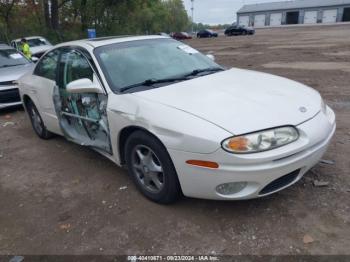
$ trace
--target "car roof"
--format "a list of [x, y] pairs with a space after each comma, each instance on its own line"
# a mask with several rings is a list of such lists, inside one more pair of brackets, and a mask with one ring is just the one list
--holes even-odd
[[170, 37], [157, 35], [151, 35], [147, 36], [114, 36], [97, 38], [87, 39], [77, 40], [60, 44], [55, 47], [59, 47], [72, 45], [85, 46], [87, 45], [93, 48], [118, 43], [136, 41], [144, 40], [161, 39], [171, 39]]

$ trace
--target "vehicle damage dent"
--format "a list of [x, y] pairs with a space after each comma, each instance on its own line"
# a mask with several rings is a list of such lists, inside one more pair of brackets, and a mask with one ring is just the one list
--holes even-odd
[[112, 152], [110, 140], [106, 109], [107, 103], [107, 97], [103, 95], [93, 94], [69, 94], [56, 86], [54, 89], [54, 105], [62, 132], [67, 139], [81, 145], [101, 149], [111, 154]]
[[[167, 148], [180, 151], [193, 152], [207, 154], [214, 152], [220, 147], [220, 143], [223, 139], [233, 135], [213, 124], [208, 125], [207, 121], [182, 111], [168, 106], [159, 104], [156, 111], [152, 102], [134, 95], [126, 94], [128, 95], [112, 96], [109, 99], [109, 116], [112, 141], [118, 141], [118, 133], [125, 128], [132, 126], [139, 127], [147, 130], [158, 138]], [[206, 135], [202, 132], [197, 132], [198, 128], [206, 131]]]

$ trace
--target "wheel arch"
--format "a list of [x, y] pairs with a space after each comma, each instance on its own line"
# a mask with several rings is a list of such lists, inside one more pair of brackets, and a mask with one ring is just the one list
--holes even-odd
[[27, 107], [29, 102], [32, 101], [30, 102], [34, 103], [33, 99], [28, 95], [26, 94], [24, 94], [22, 98], [23, 104], [23, 105], [26, 111], [28, 109]]
[[[41, 133], [39, 134], [37, 130], [34, 127], [33, 121], [31, 118], [32, 127], [33, 125], [34, 130], [38, 136], [42, 139], [48, 140], [54, 136], [54, 133], [53, 133], [48, 130], [47, 129], [44, 121], [37, 106], [34, 101], [36, 100], [32, 99], [28, 94], [24, 94], [22, 97], [23, 106], [26, 111], [29, 115], [31, 115], [30, 111], [28, 109], [29, 103], [31, 103], [37, 112], [40, 118], [42, 127], [43, 129]], [[29, 116], [30, 118], [32, 117], [30, 116]]]
[[153, 137], [167, 150], [164, 144], [156, 135], [145, 128], [140, 126], [126, 126], [128, 127], [124, 127], [120, 132], [118, 138], [118, 151], [120, 160], [120, 164], [123, 165], [126, 163], [125, 154], [125, 145], [127, 140], [130, 136], [132, 134], [137, 131], [141, 131], [152, 136]]

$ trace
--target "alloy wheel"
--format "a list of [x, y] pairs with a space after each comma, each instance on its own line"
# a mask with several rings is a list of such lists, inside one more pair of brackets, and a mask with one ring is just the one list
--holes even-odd
[[42, 121], [40, 116], [37, 111], [36, 111], [34, 107], [32, 107], [31, 110], [31, 115], [30, 113], [32, 121], [32, 122], [35, 129], [39, 134], [41, 134], [43, 130], [42, 125]]
[[152, 149], [144, 145], [138, 145], [133, 148], [132, 154], [132, 167], [135, 174], [140, 184], [148, 191], [152, 193], [159, 193], [163, 189], [164, 185], [164, 178], [163, 167], [157, 156]]

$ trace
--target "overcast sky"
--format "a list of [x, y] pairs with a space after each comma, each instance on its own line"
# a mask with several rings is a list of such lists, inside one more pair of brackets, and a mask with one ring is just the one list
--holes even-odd
[[[215, 24], [229, 24], [233, 23], [236, 19], [236, 12], [245, 4], [253, 4], [258, 3], [278, 1], [283, 1], [281, 0], [195, 0], [194, 3], [195, 10], [194, 15], [194, 21], [198, 23]], [[186, 9], [191, 16], [191, 0], [183, 0], [185, 4]]]

